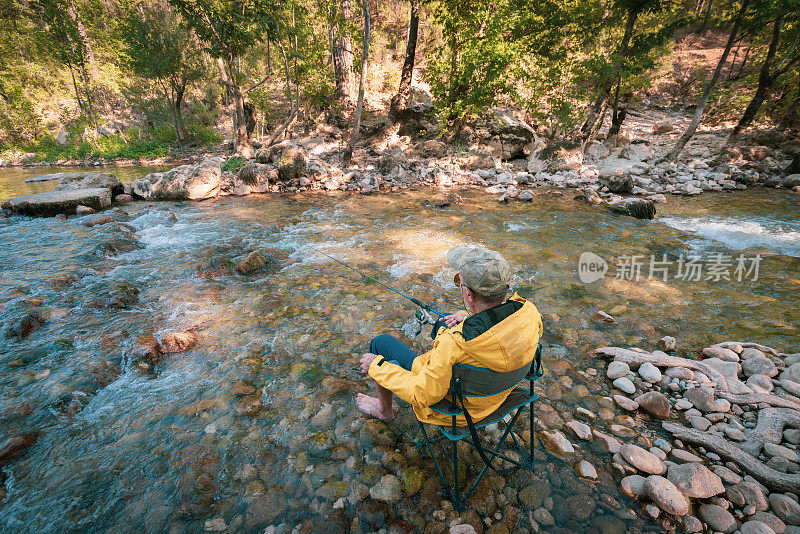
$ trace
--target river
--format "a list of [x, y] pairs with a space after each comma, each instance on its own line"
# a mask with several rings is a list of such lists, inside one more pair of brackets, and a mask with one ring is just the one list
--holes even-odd
[[[800, 194], [763, 189], [667, 200], [655, 221], [641, 221], [572, 201], [573, 191], [542, 192], [531, 202], [502, 204], [476, 188], [457, 192], [426, 189], [368, 196], [314, 193], [301, 196], [256, 195], [199, 202], [138, 202], [126, 206], [122, 222], [87, 227], [83, 218], [0, 218], [0, 320], [3, 324], [0, 366], [0, 441], [32, 433], [37, 441], [20, 457], [1, 467], [6, 490], [0, 489], [0, 532], [148, 532], [261, 531], [270, 523], [279, 531], [368, 532], [391, 528], [437, 531], [457, 515], [441, 507], [432, 463], [414, 449], [415, 421], [407, 405], [389, 425], [367, 421], [354, 409], [354, 395], [369, 388], [356, 366], [373, 334], [392, 332], [421, 352], [431, 344], [425, 335], [409, 338], [413, 307], [394, 294], [345, 270], [317, 251], [335, 256], [442, 310], [461, 309], [443, 253], [457, 243], [477, 243], [502, 252], [514, 266], [513, 288], [536, 303], [545, 320], [544, 361], [550, 372], [536, 385], [541, 396], [566, 421], [578, 405], [601, 415], [592, 425], [602, 430], [615, 422], [635, 427], [645, 441], [659, 436], [658, 426], [641, 416], [636, 421], [610, 403], [611, 387], [604, 378], [605, 367], [590, 351], [606, 344], [652, 349], [664, 334], [677, 338], [679, 353], [693, 357], [708, 344], [728, 340], [757, 341], [786, 352], [800, 352]], [[611, 458], [592, 443], [578, 452], [601, 472], [593, 484], [578, 479], [571, 464], [548, 457], [531, 472], [489, 479], [473, 501], [481, 519], [510, 530], [526, 527], [528, 509], [548, 506], [556, 526], [576, 532], [611, 525], [630, 531], [659, 531], [661, 525], [638, 518], [644, 513], [617, 490], [618, 475], [606, 473]], [[197, 326], [199, 344], [143, 372], [133, 354], [146, 335], [160, 336]], [[274, 261], [265, 272], [204, 277], [199, 267], [214, 261], [239, 261], [255, 250]], [[31, 170], [0, 170], [0, 197], [48, 189], [51, 185], [23, 185]], [[363, 495], [386, 474], [398, 474], [405, 486], [398, 501], [387, 504]], [[606, 278], [587, 284], [578, 279], [578, 258], [587, 251], [607, 262]], [[22, 337], [18, 321], [33, 312], [44, 321]], [[614, 316], [616, 324], [596, 324], [591, 318], [599, 309]], [[124, 168], [123, 181], [143, 175], [147, 169]]]

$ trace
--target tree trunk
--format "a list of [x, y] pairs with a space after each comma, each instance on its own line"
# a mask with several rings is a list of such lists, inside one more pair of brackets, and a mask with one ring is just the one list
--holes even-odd
[[777, 78], [770, 73], [780, 39], [782, 16], [779, 16], [774, 22], [772, 38], [769, 46], [768, 53], [760, 70], [757, 89], [740, 120], [733, 130], [729, 138], [728, 142], [739, 136], [740, 133], [751, 124], [762, 104], [766, 98], [776, 79]]
[[691, 122], [684, 133], [670, 152], [664, 157], [663, 161], [674, 161], [693, 135], [700, 123], [703, 114], [704, 108], [709, 99], [713, 89], [719, 79], [725, 63], [735, 40], [744, 15], [749, 5], [750, 0], [743, 0], [742, 4], [738, 12], [725, 49], [719, 61], [711, 80], [708, 83], [701, 99], [697, 106]]
[[343, 165], [347, 167], [350, 163], [354, 149], [359, 137], [362, 111], [363, 110], [364, 88], [366, 73], [368, 69], [369, 50], [371, 27], [371, 18], [369, 10], [368, 0], [364, 0], [362, 5], [364, 17], [364, 35], [362, 59], [362, 65], [359, 84], [357, 103], [353, 123], [353, 128], [343, 155]]
[[800, 111], [800, 75], [798, 75], [797, 82], [797, 87], [794, 99], [792, 101], [787, 108], [781, 121], [780, 129], [784, 130], [792, 126], [793, 123], [796, 122], [798, 109]]
[[244, 97], [235, 77], [235, 57], [229, 55], [224, 58], [218, 58], [217, 63], [221, 79], [233, 102], [233, 106], [231, 112], [233, 127], [234, 141], [234, 151], [239, 154], [245, 157], [250, 157], [252, 154], [252, 147], [250, 143], [244, 106]]
[[595, 128], [595, 124], [601, 116], [601, 110], [604, 110], [610, 97], [613, 88], [616, 83], [621, 66], [620, 62], [626, 57], [631, 39], [633, 34], [634, 26], [640, 12], [641, 7], [632, 7], [629, 8], [624, 35], [617, 52], [619, 58], [617, 63], [614, 67], [614, 72], [603, 84], [601, 89], [584, 123], [581, 128], [581, 135], [584, 140], [588, 140], [600, 127]]
[[713, 0], [709, 0], [707, 5], [703, 22], [698, 32], [699, 33], [705, 33], [708, 27], [709, 22], [712, 9]]
[[100, 72], [98, 67], [90, 40], [89, 40], [84, 26], [78, 14], [74, 0], [70, 0], [67, 11], [76, 26], [81, 43], [81, 45], [85, 51], [88, 62], [88, 66], [91, 77], [95, 80], [100, 79]]
[[398, 121], [400, 111], [406, 107], [406, 102], [412, 81], [418, 35], [418, 30], [420, 11], [420, 0], [411, 0], [411, 10], [408, 30], [406, 50], [405, 55], [398, 92], [391, 100], [389, 111], [389, 117], [392, 122]]
[[348, 105], [352, 102], [353, 84], [353, 67], [352, 48], [350, 36], [347, 26], [351, 17], [351, 7], [350, 0], [339, 0], [340, 13], [337, 13], [332, 24], [335, 37], [333, 51], [333, 55], [334, 71], [337, 89], [337, 95], [344, 103]]
[[179, 143], [183, 144], [189, 141], [190, 137], [186, 129], [182, 116], [182, 107], [186, 86], [185, 82], [181, 83], [176, 83], [174, 89], [174, 115], [176, 135]]

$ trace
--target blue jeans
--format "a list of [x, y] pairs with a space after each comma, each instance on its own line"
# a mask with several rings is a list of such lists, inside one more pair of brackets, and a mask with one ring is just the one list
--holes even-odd
[[[394, 361], [401, 367], [406, 370], [411, 371], [414, 359], [419, 356], [402, 342], [393, 336], [388, 334], [382, 334], [372, 339], [369, 349], [370, 353], [382, 356], [388, 361]], [[441, 318], [433, 326], [430, 338], [434, 339], [441, 328], [447, 328], [444, 322]]]

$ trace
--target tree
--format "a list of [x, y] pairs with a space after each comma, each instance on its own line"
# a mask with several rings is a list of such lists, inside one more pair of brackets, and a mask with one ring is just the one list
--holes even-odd
[[352, 131], [343, 155], [343, 163], [346, 167], [350, 163], [354, 149], [359, 137], [360, 131], [361, 117], [363, 109], [364, 89], [366, 73], [368, 69], [369, 50], [371, 27], [371, 17], [367, 0], [362, 0], [362, 7], [364, 19], [364, 33], [361, 70], [360, 77], [356, 109], [354, 115]]
[[[800, 61], [800, 47], [798, 47], [798, 38], [800, 38], [800, 25], [797, 16], [800, 11], [800, 2], [787, 1], [779, 3], [780, 11], [777, 15], [773, 12], [769, 15], [775, 15], [772, 27], [771, 37], [766, 57], [759, 72], [757, 89], [739, 121], [732, 131], [729, 142], [739, 137], [742, 131], [751, 124], [779, 77], [791, 70], [794, 65]], [[794, 33], [794, 38], [791, 43], [781, 56], [777, 54], [782, 38], [782, 30], [787, 22], [789, 26], [789, 34]], [[787, 21], [787, 16], [792, 18]]]
[[350, 0], [335, 0], [329, 9], [330, 17], [330, 30], [331, 50], [338, 98], [347, 105], [352, 102], [354, 79], [352, 46], [351, 41], [351, 4]]
[[132, 10], [126, 18], [122, 29], [123, 51], [126, 66], [139, 76], [156, 81], [162, 88], [173, 117], [173, 122], [178, 142], [184, 144], [189, 138], [182, 117], [181, 107], [188, 85], [202, 77], [204, 70], [196, 41], [191, 32], [165, 0], [152, 0], [151, 2], [139, 4], [136, 10]]
[[619, 44], [608, 60], [601, 63], [601, 68], [597, 74], [600, 80], [597, 94], [580, 129], [581, 137], [586, 140], [594, 136], [601, 126], [613, 91], [615, 93], [613, 120], [612, 128], [619, 129], [626, 114], [619, 112], [619, 94], [627, 95], [628, 91], [622, 88], [626, 80], [637, 78], [655, 65], [650, 55], [652, 50], [663, 43], [671, 34], [678, 20], [658, 21], [653, 31], [645, 32], [640, 29], [638, 36], [635, 31], [636, 23], [646, 14], [659, 13], [666, 5], [660, 0], [614, 0], [614, 9], [624, 16], [624, 30]]
[[674, 147], [663, 159], [663, 161], [674, 161], [693, 135], [700, 123], [706, 103], [707, 103], [716, 84], [720, 77], [723, 68], [732, 47], [735, 41], [744, 16], [750, 4], [750, 0], [742, 0], [742, 4], [736, 16], [725, 48], [712, 77], [706, 86], [700, 101], [697, 105], [692, 120], [686, 130], [679, 139]]
[[389, 110], [389, 117], [393, 122], [397, 120], [399, 112], [405, 108], [408, 95], [411, 85], [415, 60], [420, 12], [420, 4], [419, 0], [411, 0], [410, 16], [404, 62], [402, 67], [400, 83], [397, 94], [392, 97]]
[[238, 76], [237, 59], [251, 48], [260, 40], [278, 27], [281, 13], [279, 4], [272, 0], [169, 0], [180, 12], [183, 18], [196, 33], [210, 55], [216, 59], [221, 79], [233, 101], [234, 148], [236, 152], [248, 156], [252, 154], [247, 124], [244, 95]]

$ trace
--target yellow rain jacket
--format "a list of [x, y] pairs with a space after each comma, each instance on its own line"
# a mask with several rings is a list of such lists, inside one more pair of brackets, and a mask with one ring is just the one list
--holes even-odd
[[[514, 371], [532, 361], [543, 330], [541, 315], [533, 304], [515, 294], [503, 304], [469, 317], [454, 327], [440, 330], [431, 351], [416, 358], [410, 372], [380, 357], [373, 360], [368, 373], [378, 383], [411, 404], [418, 419], [425, 423], [449, 425], [452, 418], [432, 410], [429, 406], [448, 396], [453, 365], [457, 363], [466, 364], [502, 372]], [[487, 397], [465, 397], [465, 406], [474, 420], [479, 421], [492, 413], [504, 402], [510, 390]], [[463, 415], [458, 418], [459, 426], [467, 426]]]

